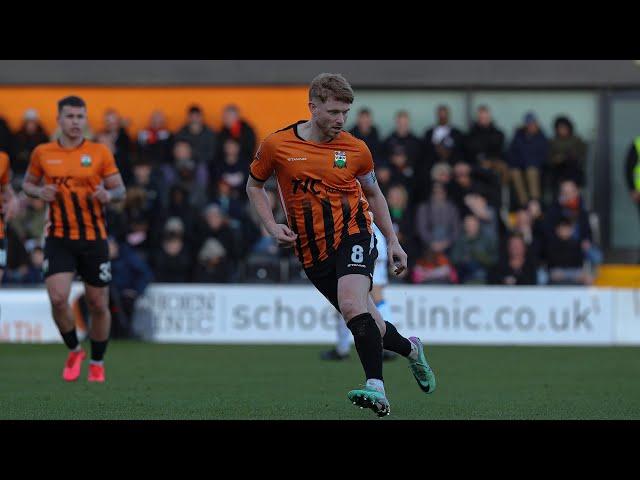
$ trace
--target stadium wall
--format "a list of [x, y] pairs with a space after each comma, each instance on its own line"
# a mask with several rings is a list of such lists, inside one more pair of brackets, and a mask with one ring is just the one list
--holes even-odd
[[[640, 345], [640, 289], [553, 287], [530, 288], [389, 286], [386, 292], [398, 329], [405, 334], [419, 336], [434, 344], [521, 345]], [[335, 341], [335, 324], [340, 320], [335, 311], [311, 286], [278, 286], [277, 291], [268, 285], [186, 285], [154, 284], [138, 303], [135, 319], [136, 330], [148, 341], [164, 343], [239, 344], [328, 344]], [[48, 299], [43, 289], [5, 289], [0, 292], [0, 342], [60, 343], [60, 337], [50, 316]], [[81, 283], [75, 283], [70, 297], [76, 298], [84, 291]], [[79, 324], [78, 329], [82, 334], [83, 326]]]
[[[46, 130], [51, 133], [56, 129], [56, 102], [63, 97], [72, 94], [82, 96], [89, 104], [89, 125], [92, 131], [103, 129], [103, 113], [109, 108], [115, 108], [128, 122], [128, 132], [133, 135], [147, 126], [150, 115], [156, 109], [162, 110], [167, 117], [169, 130], [175, 131], [184, 125], [187, 108], [195, 102], [203, 107], [207, 123], [218, 129], [221, 125], [221, 114], [225, 104], [234, 103], [239, 106], [244, 117], [255, 127], [260, 138], [299, 119], [308, 118], [309, 114], [306, 106], [307, 86], [285, 87], [175, 87], [171, 88], [159, 87], [137, 88], [133, 87], [0, 87], [0, 117], [4, 117], [14, 131], [20, 128], [25, 110], [36, 108]], [[483, 90], [468, 92], [460, 90], [433, 91], [412, 89], [404, 90], [375, 89], [358, 91], [346, 128], [354, 126], [358, 110], [363, 107], [371, 109], [380, 134], [384, 138], [394, 130], [395, 114], [402, 109], [410, 113], [413, 131], [419, 136], [435, 122], [435, 109], [442, 104], [450, 106], [453, 123], [464, 130], [470, 128], [472, 111], [482, 104], [490, 105], [496, 125], [504, 131], [508, 143], [516, 128], [520, 126], [525, 112], [534, 109], [539, 116], [543, 130], [548, 135], [552, 135], [554, 119], [561, 114], [568, 115], [575, 123], [576, 132], [594, 148], [597, 138], [597, 95], [595, 91], [558, 90], [533, 91], [527, 90], [497, 91]]]
[[170, 88], [156, 87], [137, 88], [125, 87], [78, 87], [74, 86], [50, 87], [0, 87], [0, 115], [6, 119], [13, 130], [20, 128], [25, 110], [35, 107], [44, 126], [50, 134], [56, 130], [56, 101], [68, 95], [78, 95], [87, 102], [90, 127], [94, 132], [103, 128], [103, 114], [109, 108], [114, 108], [130, 123], [128, 130], [133, 135], [147, 126], [152, 112], [157, 109], [162, 110], [167, 117], [169, 130], [176, 131], [185, 124], [187, 107], [195, 103], [201, 105], [205, 111], [206, 121], [217, 129], [221, 127], [221, 115], [225, 104], [234, 103], [239, 107], [242, 114], [255, 127], [257, 135], [261, 138], [300, 119], [309, 117], [306, 105], [307, 87], [237, 87], [233, 88], [217, 87]]
[[0, 85], [178, 85], [182, 86], [197, 85], [307, 85], [319, 72], [338, 72], [344, 74], [355, 87], [390, 88], [546, 88], [551, 87], [574, 88], [632, 88], [640, 85], [640, 62], [632, 60], [0, 60]]

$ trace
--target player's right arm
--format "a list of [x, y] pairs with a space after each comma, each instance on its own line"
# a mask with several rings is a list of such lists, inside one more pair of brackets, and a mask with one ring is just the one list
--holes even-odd
[[272, 212], [267, 194], [263, 187], [266, 181], [273, 173], [274, 169], [274, 165], [272, 153], [272, 148], [267, 139], [260, 146], [256, 153], [253, 161], [250, 166], [250, 174], [247, 181], [246, 190], [249, 199], [269, 234], [276, 239], [279, 245], [289, 248], [293, 246], [297, 237], [295, 233], [291, 231], [287, 225], [281, 224], [277, 224]]
[[249, 176], [247, 183], [246, 190], [249, 199], [259, 216], [269, 234], [277, 240], [279, 245], [285, 247], [289, 248], [293, 246], [297, 237], [295, 233], [291, 231], [287, 225], [281, 224], [277, 224], [274, 217], [269, 203], [269, 199], [264, 188], [264, 182], [261, 182]]
[[23, 181], [22, 188], [26, 195], [36, 198], [39, 198], [47, 202], [52, 202], [55, 198], [57, 190], [57, 186], [54, 184], [47, 184], [40, 186], [41, 180], [44, 174], [40, 161], [39, 148], [36, 147], [31, 154], [30, 163]]
[[40, 159], [40, 150], [37, 146], [31, 153], [31, 158], [29, 161], [29, 166], [22, 182], [22, 191], [31, 197], [36, 198], [40, 198], [46, 202], [52, 202], [55, 200], [58, 189], [58, 185], [51, 184], [40, 186], [40, 182], [44, 174], [44, 172]]
[[41, 199], [47, 202], [52, 202], [55, 198], [57, 190], [57, 186], [53, 184], [48, 184], [40, 186], [41, 177], [37, 177], [30, 173], [27, 173], [23, 181], [22, 188], [23, 190], [28, 196]]

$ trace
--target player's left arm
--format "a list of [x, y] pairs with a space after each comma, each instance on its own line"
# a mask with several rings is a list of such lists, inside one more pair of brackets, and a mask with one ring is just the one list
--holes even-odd
[[126, 189], [120, 173], [116, 165], [115, 159], [112, 153], [104, 146], [100, 146], [103, 150], [103, 161], [100, 173], [103, 181], [95, 190], [93, 197], [103, 204], [120, 201], [124, 199], [126, 194]]
[[103, 204], [106, 204], [112, 202], [116, 202], [124, 199], [126, 195], [126, 189], [120, 173], [116, 173], [106, 177], [103, 179], [103, 183], [98, 186], [92, 196]]
[[357, 177], [360, 184], [369, 204], [370, 209], [374, 216], [374, 221], [387, 240], [387, 254], [389, 261], [395, 268], [394, 273], [397, 275], [401, 274], [407, 267], [407, 255], [400, 245], [396, 234], [394, 230], [387, 203], [377, 181], [374, 169], [368, 173]]

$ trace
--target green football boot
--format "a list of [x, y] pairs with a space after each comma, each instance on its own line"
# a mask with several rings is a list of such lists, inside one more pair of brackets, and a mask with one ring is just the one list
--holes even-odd
[[417, 348], [418, 354], [418, 358], [416, 361], [409, 359], [410, 364], [409, 366], [421, 390], [429, 395], [434, 392], [436, 388], [436, 382], [435, 375], [428, 363], [425, 356], [423, 344], [418, 337], [410, 337], [409, 339]]
[[368, 408], [374, 411], [378, 417], [383, 417], [390, 414], [390, 406], [385, 394], [369, 387], [366, 386], [362, 389], [350, 390], [347, 395], [350, 401], [355, 405], [360, 406], [360, 408]]

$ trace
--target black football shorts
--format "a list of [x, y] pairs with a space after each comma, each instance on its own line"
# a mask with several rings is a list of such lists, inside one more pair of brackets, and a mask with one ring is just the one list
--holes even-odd
[[375, 264], [378, 254], [375, 235], [367, 233], [355, 234], [343, 239], [335, 253], [317, 265], [305, 269], [306, 275], [317, 289], [340, 311], [338, 303], [338, 279], [349, 274], [360, 274], [368, 277], [370, 281], [369, 292], [373, 284], [373, 275]]
[[106, 240], [74, 240], [62, 238], [47, 237], [45, 241], [43, 271], [45, 278], [57, 273], [68, 272], [77, 272], [83, 281], [94, 287], [103, 287], [109, 285], [111, 278], [111, 266], [109, 257], [108, 244]]

